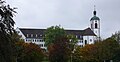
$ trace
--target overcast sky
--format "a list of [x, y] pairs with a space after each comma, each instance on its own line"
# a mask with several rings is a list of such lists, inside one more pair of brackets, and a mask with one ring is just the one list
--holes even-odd
[[108, 37], [112, 35], [112, 33], [116, 33], [115, 32], [120, 30], [120, 0], [6, 0], [7, 4], [9, 4], [13, 7], [17, 7], [19, 9], [15, 10], [18, 12], [15, 17], [16, 26], [19, 27], [42, 28], [46, 28], [51, 26], [60, 25], [65, 29], [69, 29], [82, 30], [88, 27], [89, 27], [90, 23], [90, 19], [93, 15], [94, 5], [96, 5], [97, 16], [100, 18], [101, 26], [101, 37], [104, 38]]

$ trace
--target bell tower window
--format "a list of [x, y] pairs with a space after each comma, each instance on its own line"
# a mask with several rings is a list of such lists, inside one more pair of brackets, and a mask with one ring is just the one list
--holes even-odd
[[98, 28], [97, 23], [95, 23], [95, 28]]

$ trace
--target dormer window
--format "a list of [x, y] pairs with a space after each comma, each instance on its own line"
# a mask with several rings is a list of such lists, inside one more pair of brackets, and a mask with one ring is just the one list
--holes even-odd
[[42, 34], [39, 36], [42, 37]]
[[33, 34], [31, 34], [31, 37], [33, 37]]
[[28, 33], [27, 36], [28, 37], [29, 37]]
[[82, 38], [84, 37], [80, 35], [80, 38]]
[[39, 37], [37, 35], [36, 33], [36, 37]]

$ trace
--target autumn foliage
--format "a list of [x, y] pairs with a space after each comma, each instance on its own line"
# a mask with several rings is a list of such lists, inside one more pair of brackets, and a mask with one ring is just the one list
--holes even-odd
[[117, 60], [117, 62], [120, 61], [119, 59], [120, 57], [119, 58], [120, 52], [119, 54], [120, 50], [120, 46], [115, 39], [111, 38], [108, 38], [104, 40], [96, 43], [94, 44], [86, 45], [85, 47], [81, 48], [77, 48], [74, 54], [74, 58], [73, 56], [74, 62], [101, 62], [108, 61], [109, 62], [111, 60], [116, 62]]
[[32, 43], [29, 43], [20, 42], [16, 43], [18, 50], [19, 54], [18, 52], [18, 62], [41, 62], [43, 60], [44, 56], [44, 55], [41, 48], [37, 45]]
[[49, 50], [49, 58], [50, 62], [64, 62], [62, 61], [67, 62], [69, 59], [70, 50], [69, 47], [69, 42], [68, 44], [69, 40], [65, 37], [59, 37], [58, 39], [57, 37], [55, 41], [57, 42], [52, 45], [51, 46]]

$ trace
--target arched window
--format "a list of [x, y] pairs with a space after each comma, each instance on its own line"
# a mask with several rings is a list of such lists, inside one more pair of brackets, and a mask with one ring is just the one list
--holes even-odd
[[87, 44], [87, 40], [85, 40], [85, 46]]
[[95, 28], [98, 28], [97, 23], [95, 23]]

